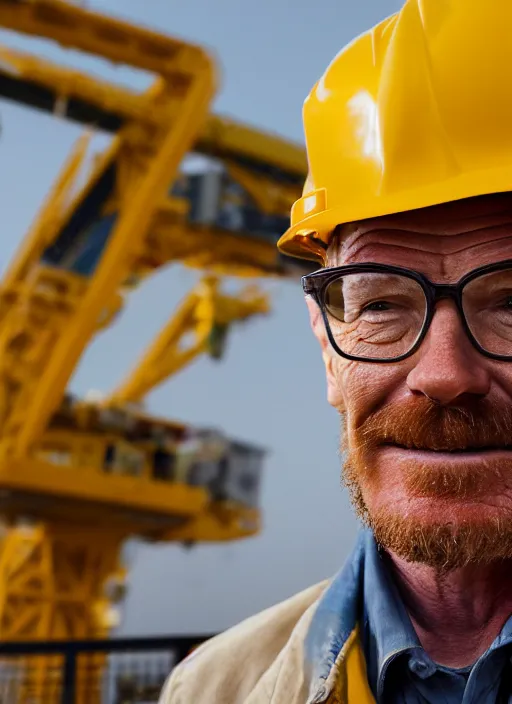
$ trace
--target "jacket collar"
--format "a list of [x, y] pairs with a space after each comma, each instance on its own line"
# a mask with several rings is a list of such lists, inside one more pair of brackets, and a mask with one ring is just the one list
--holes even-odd
[[337, 666], [343, 658], [347, 650], [357, 636], [357, 625], [362, 606], [364, 570], [364, 559], [368, 541], [374, 537], [367, 531], [362, 531], [359, 536], [352, 554], [326, 590], [319, 602], [309, 627], [304, 646], [305, 672], [310, 684], [308, 704], [319, 704], [329, 697], [335, 685]]

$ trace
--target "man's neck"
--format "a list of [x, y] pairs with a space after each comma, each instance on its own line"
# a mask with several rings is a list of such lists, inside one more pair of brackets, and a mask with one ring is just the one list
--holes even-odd
[[391, 554], [389, 561], [393, 575], [420, 641], [429, 655], [436, 663], [455, 668], [465, 667], [473, 664], [493, 642], [512, 612], [512, 561], [484, 567], [472, 566], [443, 575], [424, 565], [407, 562]]

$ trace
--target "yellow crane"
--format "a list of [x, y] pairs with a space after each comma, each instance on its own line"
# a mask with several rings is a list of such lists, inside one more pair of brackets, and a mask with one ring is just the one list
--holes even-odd
[[[275, 245], [306, 177], [307, 165], [302, 147], [209, 112], [217, 81], [214, 61], [201, 47], [59, 0], [0, 0], [0, 28], [52, 40], [71, 48], [156, 74], [152, 86], [141, 93], [7, 47], [0, 47], [0, 97], [80, 123], [84, 131], [0, 283], [0, 511], [5, 526], [0, 555], [0, 639], [91, 638], [109, 633], [109, 607], [122, 592], [123, 567], [119, 562], [120, 547], [128, 537], [184, 542], [234, 540], [259, 532], [258, 488], [264, 451], [207, 429], [197, 429], [146, 413], [141, 402], [150, 390], [204, 352], [220, 357], [229, 325], [269, 311], [269, 298], [256, 286], [245, 287], [235, 296], [222, 291], [222, 276], [255, 277], [298, 277], [308, 265], [278, 255]], [[118, 315], [132, 290], [154, 272], [175, 262], [207, 272], [124, 382], [103, 400], [79, 400], [67, 393], [68, 382], [88, 343]], [[99, 130], [113, 135], [109, 146], [88, 165], [90, 135]], [[201, 155], [206, 162], [196, 170], [186, 163], [188, 154]], [[189, 332], [194, 340], [183, 347]], [[83, 701], [94, 702], [91, 692]]]

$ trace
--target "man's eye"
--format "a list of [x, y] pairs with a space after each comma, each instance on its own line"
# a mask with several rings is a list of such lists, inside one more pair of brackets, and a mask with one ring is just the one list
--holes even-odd
[[363, 309], [364, 312], [369, 311], [382, 311], [389, 310], [390, 308], [390, 304], [385, 301], [375, 301], [365, 306]]

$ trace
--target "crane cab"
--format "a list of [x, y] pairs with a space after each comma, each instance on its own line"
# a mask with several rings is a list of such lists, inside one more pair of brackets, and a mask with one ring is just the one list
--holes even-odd
[[[247, 241], [251, 239], [266, 243], [275, 250], [274, 265], [275, 272], [293, 276], [309, 273], [313, 268], [310, 262], [293, 259], [278, 252], [276, 243], [289, 226], [288, 208], [269, 202], [265, 208], [258, 201], [259, 190], [268, 197], [269, 187], [264, 175], [261, 181], [241, 170], [233, 169], [233, 173], [219, 161], [203, 157], [201, 161], [191, 168], [186, 165], [173, 187], [172, 196], [185, 199], [189, 203], [188, 222], [193, 227], [213, 229], [219, 233], [224, 232], [235, 234]], [[235, 177], [250, 180], [251, 190]], [[243, 251], [242, 241], [239, 248]]]
[[266, 213], [260, 209], [245, 189], [231, 177], [227, 171], [211, 163], [203, 170], [190, 173], [183, 173], [173, 194], [184, 197], [190, 202], [189, 221], [194, 225], [201, 225], [241, 233], [268, 241], [274, 245], [289, 225], [289, 217]]
[[257, 529], [259, 514], [259, 497], [265, 452], [260, 448], [231, 439], [216, 430], [196, 428], [148, 415], [138, 408], [103, 408], [99, 403], [83, 401], [67, 395], [48, 427], [30, 462], [0, 467], [0, 507], [3, 513], [41, 520], [50, 514], [71, 522], [86, 518], [111, 525], [131, 523], [134, 534], [156, 539], [178, 528], [185, 536], [187, 526], [206, 514], [231, 521], [231, 529], [250, 534]]

